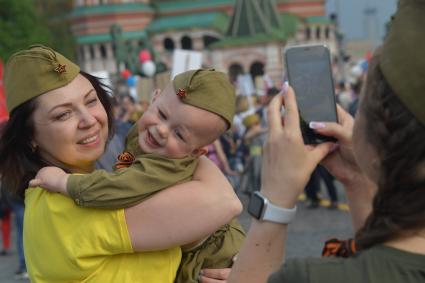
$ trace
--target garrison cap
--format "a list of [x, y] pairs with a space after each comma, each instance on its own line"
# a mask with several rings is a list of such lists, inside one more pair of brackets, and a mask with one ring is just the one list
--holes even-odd
[[390, 31], [382, 47], [382, 53], [380, 65], [384, 76], [395, 93], [399, 97], [402, 102], [421, 123], [425, 126], [425, 26], [425, 0], [401, 0], [397, 11], [390, 25]]
[[249, 127], [253, 126], [260, 123], [260, 118], [258, 114], [254, 113], [245, 117], [242, 122], [244, 126]]
[[216, 114], [222, 117], [228, 124], [228, 129], [232, 124], [233, 118], [235, 111], [235, 89], [231, 84], [226, 74], [216, 71], [213, 69], [198, 69], [184, 72], [176, 76], [173, 81], [174, 90], [176, 91], [176, 95], [179, 96], [182, 102], [208, 111]]
[[4, 81], [7, 107], [7, 111], [11, 112], [17, 107], [23, 103], [46, 92], [65, 86], [73, 80], [78, 74], [80, 69], [77, 65], [70, 61], [62, 55], [50, 48], [42, 45], [31, 45], [28, 49], [20, 51], [12, 55], [8, 61], [5, 71], [5, 77]]

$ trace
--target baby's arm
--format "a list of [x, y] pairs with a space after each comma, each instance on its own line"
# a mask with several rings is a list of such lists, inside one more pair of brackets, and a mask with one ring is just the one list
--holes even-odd
[[67, 182], [69, 175], [63, 170], [57, 167], [49, 166], [51, 167], [45, 167], [39, 170], [35, 178], [30, 181], [29, 184], [30, 187], [34, 187], [39, 186], [52, 192], [58, 192], [63, 194], [68, 195], [66, 187], [67, 187]]
[[196, 167], [197, 161], [190, 157], [176, 160], [174, 160], [150, 154], [146, 154], [137, 159], [130, 167], [120, 169], [110, 173], [103, 170], [96, 170], [88, 174], [77, 175], [71, 174], [67, 180], [66, 188], [69, 195], [77, 205], [85, 207], [92, 207], [109, 209], [130, 207], [141, 202], [153, 194], [174, 184], [181, 182], [189, 181], [192, 177], [193, 172]]

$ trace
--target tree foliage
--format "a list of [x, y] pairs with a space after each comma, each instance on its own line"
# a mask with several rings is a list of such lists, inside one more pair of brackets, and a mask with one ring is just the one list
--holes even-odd
[[44, 44], [52, 47], [73, 60], [74, 54], [74, 41], [67, 20], [67, 15], [72, 8], [72, 0], [0, 0], [0, 56], [6, 61], [9, 56], [19, 50], [24, 49], [33, 44]]
[[42, 22], [41, 18], [36, 11], [32, 0], [22, 0], [18, 1], [14, 0], [0, 0], [0, 55], [5, 61], [13, 52], [26, 48], [30, 45], [36, 43], [50, 44], [51, 40], [51, 37], [49, 32]]
[[42, 15], [44, 24], [48, 29], [53, 39], [50, 46], [64, 55], [69, 59], [74, 60], [76, 46], [74, 38], [70, 30], [70, 25], [71, 27], [69, 16], [73, 7], [73, 0], [33, 0], [37, 9], [39, 14]]

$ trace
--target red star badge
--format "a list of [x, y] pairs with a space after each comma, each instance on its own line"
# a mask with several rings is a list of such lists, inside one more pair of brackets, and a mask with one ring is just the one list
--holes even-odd
[[186, 96], [186, 91], [185, 90], [180, 88], [177, 93], [177, 96], [181, 98], [185, 98]]
[[59, 64], [55, 67], [54, 71], [55, 71], [60, 74], [65, 73], [66, 71], [66, 65], [63, 65]]

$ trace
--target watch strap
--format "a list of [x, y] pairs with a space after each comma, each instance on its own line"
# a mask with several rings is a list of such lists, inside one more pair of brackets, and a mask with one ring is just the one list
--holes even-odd
[[269, 200], [264, 208], [264, 213], [262, 219], [263, 220], [277, 223], [286, 224], [290, 223], [295, 217], [297, 208], [295, 207], [291, 209], [284, 208], [274, 205]]

